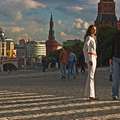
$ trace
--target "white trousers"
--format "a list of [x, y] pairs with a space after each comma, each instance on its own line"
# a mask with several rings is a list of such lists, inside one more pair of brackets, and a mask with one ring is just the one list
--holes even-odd
[[94, 79], [96, 68], [96, 57], [94, 57], [92, 61], [93, 65], [91, 67], [91, 64], [90, 66], [88, 62], [88, 74], [85, 86], [85, 97], [94, 97], [95, 99], [95, 90]]

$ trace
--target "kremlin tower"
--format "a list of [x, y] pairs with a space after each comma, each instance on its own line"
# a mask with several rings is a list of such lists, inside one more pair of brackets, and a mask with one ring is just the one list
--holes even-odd
[[100, 0], [100, 2], [98, 4], [98, 13], [95, 23], [97, 27], [106, 26], [107, 25], [108, 26], [117, 27], [117, 20], [115, 8], [115, 4], [114, 0]]
[[54, 32], [54, 28], [53, 30], [54, 26], [53, 17], [51, 13], [50, 23], [50, 27], [49, 31], [48, 40], [46, 42], [46, 51], [48, 55], [49, 53], [53, 52], [58, 49], [59, 46], [61, 46], [55, 39]]

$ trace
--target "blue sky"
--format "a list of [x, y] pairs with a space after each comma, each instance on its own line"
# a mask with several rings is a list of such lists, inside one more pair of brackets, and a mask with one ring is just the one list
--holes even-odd
[[[49, 21], [51, 12], [53, 13], [55, 36], [56, 40], [60, 41], [60, 42], [64, 41], [68, 39], [82, 39], [84, 35], [85, 31], [89, 24], [92, 24], [96, 18], [97, 14], [97, 3], [101, 0], [0, 0], [0, 27], [2, 27], [5, 31], [8, 37], [15, 39], [16, 41], [20, 39], [21, 38], [25, 38], [29, 37], [33, 40], [46, 40], [48, 39]], [[115, 0], [116, 4], [116, 14], [119, 19], [120, 16], [120, 7], [119, 9], [120, 4], [120, 0]]]

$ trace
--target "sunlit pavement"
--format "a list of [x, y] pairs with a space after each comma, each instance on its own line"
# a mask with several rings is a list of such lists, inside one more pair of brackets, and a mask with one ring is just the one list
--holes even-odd
[[84, 88], [86, 76], [87, 73], [79, 73], [79, 74], [76, 79], [70, 80], [66, 79], [62, 80], [61, 81], [59, 71], [50, 71], [46, 72], [34, 71], [24, 71], [8, 73], [0, 73], [0, 120], [109, 120], [119, 120], [120, 118], [120, 102], [118, 101], [113, 101], [111, 98], [111, 83], [109, 80], [109, 68], [98, 68], [96, 74], [96, 93], [98, 98], [99, 96], [99, 101], [89, 101], [88, 98], [84, 98]]

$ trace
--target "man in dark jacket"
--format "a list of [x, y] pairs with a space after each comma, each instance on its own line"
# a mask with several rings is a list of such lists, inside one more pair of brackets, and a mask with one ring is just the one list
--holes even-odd
[[120, 76], [120, 30], [118, 30], [115, 34], [113, 38], [112, 51], [112, 56], [113, 62], [112, 60], [113, 64], [113, 70], [112, 81], [113, 79], [112, 88], [112, 96], [113, 100], [117, 100], [119, 97], [119, 90]]

